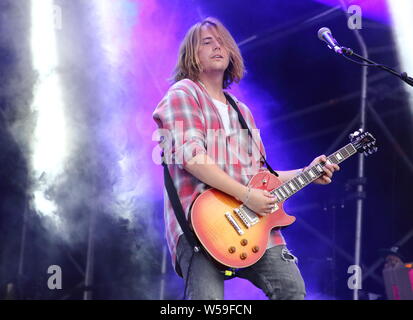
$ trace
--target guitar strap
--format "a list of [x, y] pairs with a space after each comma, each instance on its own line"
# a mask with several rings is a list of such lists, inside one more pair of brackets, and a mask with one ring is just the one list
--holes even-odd
[[[162, 164], [164, 168], [164, 182], [166, 190], [176, 217], [182, 230], [185, 237], [190, 245], [193, 249], [193, 254], [203, 253], [210, 261], [216, 265], [220, 272], [224, 274], [228, 279], [235, 276], [235, 269], [230, 268], [222, 265], [215, 261], [202, 246], [197, 238], [191, 229], [190, 230], [189, 224], [185, 216], [185, 214], [176, 189], [169, 171], [168, 166], [165, 162], [164, 154], [162, 151]], [[179, 275], [183, 277], [181, 269], [178, 262], [176, 264], [177, 268], [176, 269]]]
[[[231, 105], [234, 108], [238, 115], [239, 120], [243, 129], [247, 129], [249, 135], [253, 140], [251, 132], [244, 118], [237, 105], [230, 95], [225, 92], [224, 93], [224, 94]], [[279, 176], [272, 168], [266, 160], [259, 147], [257, 146], [260, 151], [261, 156], [265, 163], [269, 171], [273, 174], [278, 177]]]
[[181, 203], [176, 189], [171, 176], [167, 165], [164, 160], [165, 160], [164, 154], [162, 151], [162, 164], [164, 168], [164, 181], [165, 187], [176, 217], [185, 236], [188, 242], [192, 247], [195, 252], [199, 252], [202, 248], [194, 234], [190, 228], [187, 220]]

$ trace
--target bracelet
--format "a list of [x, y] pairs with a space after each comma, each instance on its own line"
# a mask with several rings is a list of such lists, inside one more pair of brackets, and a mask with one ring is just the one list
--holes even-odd
[[251, 187], [249, 186], [247, 186], [248, 190], [247, 191], [247, 197], [244, 203], [246, 205], [247, 205], [247, 201], [248, 202], [251, 189]]

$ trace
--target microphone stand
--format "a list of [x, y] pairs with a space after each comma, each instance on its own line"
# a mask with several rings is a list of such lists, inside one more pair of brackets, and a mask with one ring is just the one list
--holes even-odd
[[[340, 51], [334, 50], [334, 51], [349, 60], [355, 63], [366, 67], [371, 66], [377, 67], [390, 73], [398, 77], [411, 86], [413, 86], [413, 78], [409, 77], [406, 72], [398, 73], [392, 69], [386, 66], [378, 64], [368, 58], [367, 46], [366, 45], [363, 38], [357, 29], [353, 30], [362, 51], [362, 55], [355, 53], [351, 48], [341, 47]], [[358, 162], [357, 193], [357, 209], [355, 237], [355, 251], [354, 264], [359, 267], [361, 267], [361, 244], [362, 222], [363, 204], [365, 195], [364, 159], [363, 154], [359, 154]], [[367, 90], [367, 68], [362, 68], [361, 84], [360, 119], [360, 128], [365, 132], [366, 114]], [[360, 281], [353, 289], [353, 300], [359, 300], [359, 291], [362, 285], [362, 276], [356, 278], [360, 279]], [[347, 12], [346, 0], [340, 0], [344, 12]], [[367, 63], [361, 63], [352, 59], [351, 56], [354, 56]], [[331, 50], [333, 47], [328, 43]], [[348, 12], [345, 16], [349, 17]]]
[[[358, 182], [357, 186], [356, 195], [357, 202], [356, 203], [356, 219], [355, 242], [355, 249], [354, 264], [360, 268], [361, 268], [361, 252], [362, 230], [362, 223], [365, 194], [364, 155], [359, 153], [358, 158], [358, 171], [357, 178]], [[367, 91], [367, 68], [362, 68], [361, 80], [360, 115], [360, 128], [363, 132], [365, 131], [366, 115]], [[362, 37], [356, 29], [355, 31], [355, 35], [358, 41], [362, 51], [363, 56], [361, 60], [368, 59], [368, 54], [367, 47]], [[360, 274], [359, 280], [353, 289], [353, 300], [359, 300], [359, 291], [362, 287], [362, 278]]]
[[[344, 56], [345, 57], [349, 57], [354, 56], [365, 62], [369, 63], [367, 64], [361, 64], [364, 66], [371, 66], [379, 68], [388, 72], [394, 75], [402, 80], [409, 85], [413, 87], [413, 78], [408, 76], [409, 75], [405, 72], [399, 73], [393, 69], [384, 65], [378, 64], [375, 62], [354, 52], [351, 48], [341, 47], [342, 52]], [[360, 64], [360, 63], [351, 59], [350, 60], [356, 63]]]
[[[360, 154], [358, 161], [358, 180], [359, 182], [357, 186], [357, 212], [356, 221], [355, 244], [355, 253], [354, 262], [356, 266], [361, 266], [361, 246], [362, 222], [363, 204], [365, 196], [364, 183], [365, 185], [364, 170], [364, 159], [363, 154]], [[341, 55], [347, 59], [362, 66], [367, 67], [371, 66], [379, 68], [396, 76], [409, 85], [413, 87], [413, 78], [409, 77], [406, 72], [399, 73], [393, 69], [384, 65], [379, 64], [369, 59], [366, 46], [361, 36], [356, 31], [356, 36], [363, 52], [362, 55], [355, 53], [351, 48], [341, 47]], [[360, 128], [365, 130], [365, 123], [367, 91], [367, 68], [363, 68], [362, 73], [362, 86], [361, 95], [360, 118]], [[359, 291], [361, 288], [361, 283], [353, 289], [353, 300], [359, 300]], [[363, 63], [356, 61], [351, 58], [353, 56], [366, 63]], [[362, 281], [362, 277], [359, 277], [360, 281]]]

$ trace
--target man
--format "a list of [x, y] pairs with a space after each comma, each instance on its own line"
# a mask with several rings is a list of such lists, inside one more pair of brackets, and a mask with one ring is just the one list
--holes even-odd
[[[259, 171], [264, 170], [261, 154], [266, 155], [260, 138], [250, 140], [241, 133], [242, 129], [237, 113], [227, 100], [224, 91], [232, 82], [239, 82], [245, 73], [244, 64], [238, 47], [227, 29], [215, 18], [208, 18], [190, 28], [182, 43], [174, 76], [175, 83], [155, 109], [153, 116], [159, 127], [173, 132], [173, 136], [163, 140], [161, 144], [165, 154], [170, 172], [184, 210], [187, 216], [193, 202], [198, 195], [210, 186], [236, 198], [260, 215], [270, 214], [277, 200], [268, 191], [246, 187], [251, 177]], [[185, 292], [190, 299], [224, 299], [224, 275], [212, 260], [203, 254], [193, 254], [192, 248], [182, 233], [168, 198], [165, 193], [165, 212], [166, 236], [173, 263], [178, 274], [182, 275], [186, 283]], [[271, 233], [267, 250], [263, 257], [254, 265], [237, 271], [237, 276], [250, 280], [254, 285], [263, 290], [270, 299], [305, 299], [305, 285], [296, 264], [296, 259], [288, 250], [279, 228], [274, 228]], [[257, 130], [253, 117], [248, 107], [230, 95], [236, 102], [248, 126], [252, 131]], [[320, 184], [330, 184], [333, 172], [340, 169], [336, 164], [326, 164], [324, 175], [314, 182]], [[289, 180], [300, 172], [303, 168], [294, 170], [277, 172], [282, 181]], [[327, 161], [324, 155], [314, 159], [310, 165]], [[209, 139], [211, 130], [218, 133], [219, 141]], [[224, 152], [219, 159], [213, 157], [224, 144]], [[235, 153], [231, 140], [238, 137], [237, 149]], [[238, 158], [234, 161], [234, 153]]]

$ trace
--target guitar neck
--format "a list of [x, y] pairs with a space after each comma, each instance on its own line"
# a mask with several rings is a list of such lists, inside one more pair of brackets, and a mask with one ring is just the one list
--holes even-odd
[[[307, 168], [302, 172], [296, 176], [270, 192], [277, 197], [280, 201], [284, 201], [300, 190], [314, 181], [324, 174], [323, 170], [324, 164], [318, 164], [311, 167]], [[357, 153], [356, 149], [350, 142], [349, 144], [340, 149], [327, 157], [327, 163], [339, 164], [353, 155]]]

